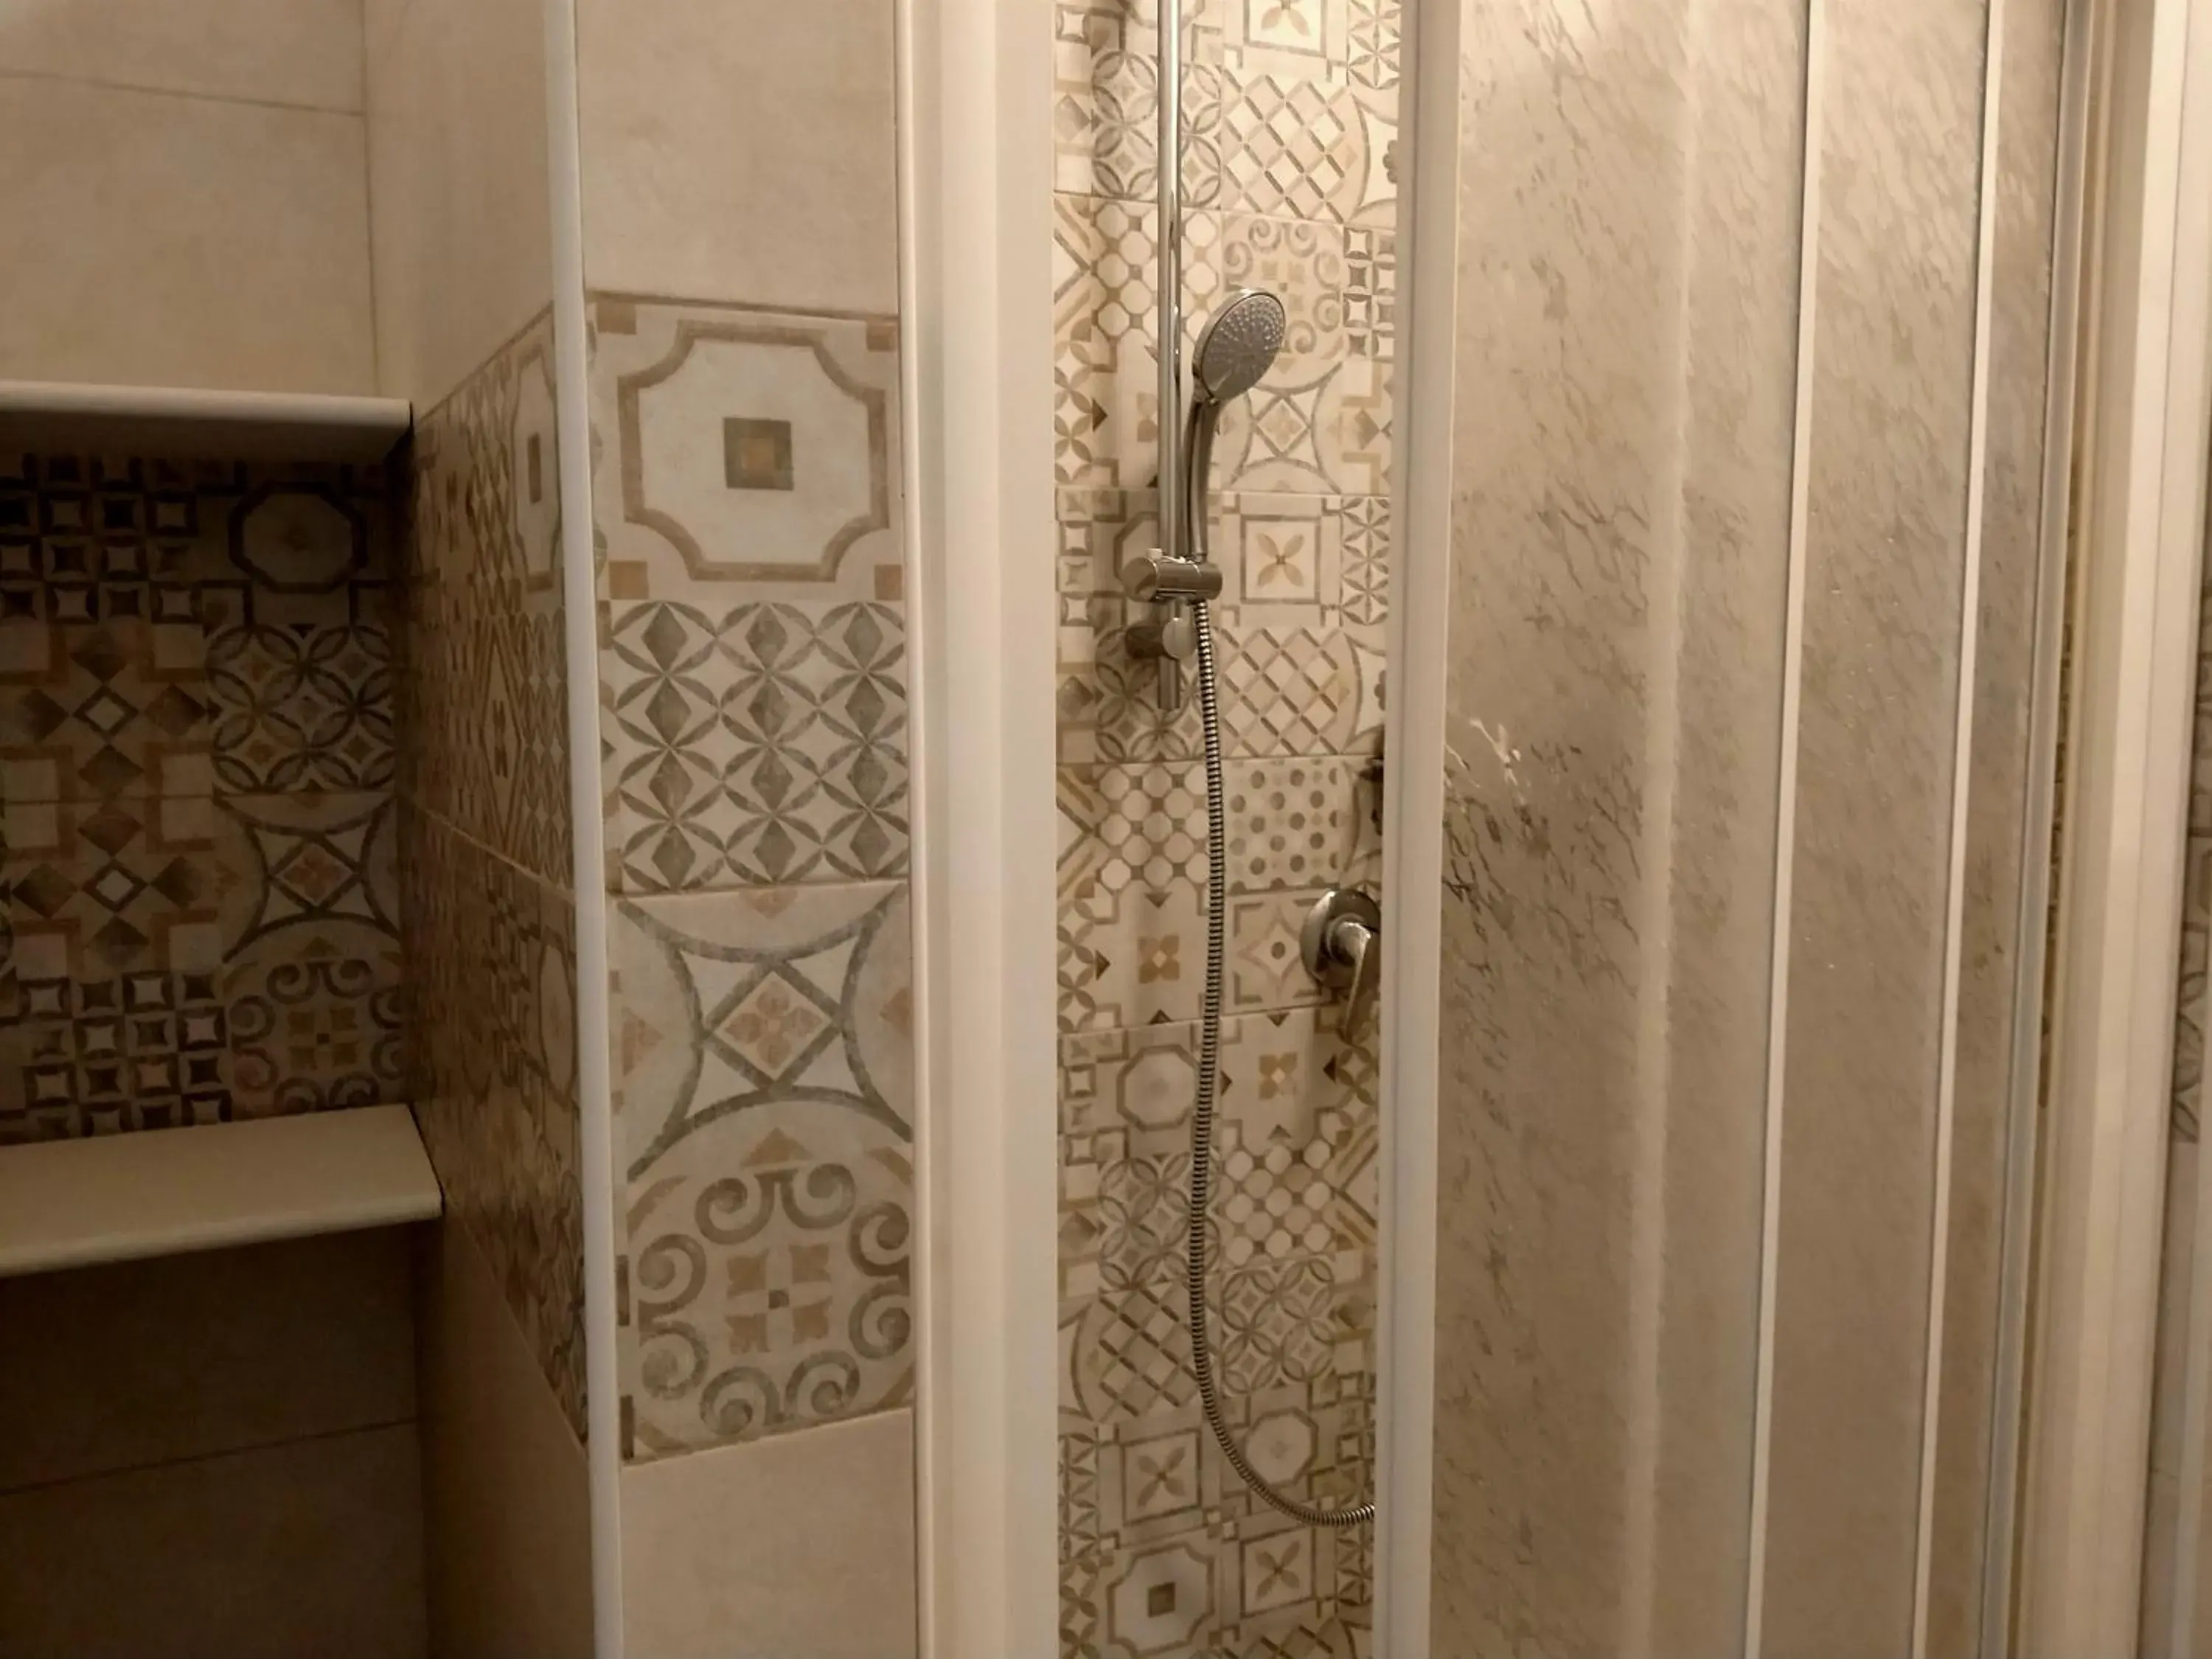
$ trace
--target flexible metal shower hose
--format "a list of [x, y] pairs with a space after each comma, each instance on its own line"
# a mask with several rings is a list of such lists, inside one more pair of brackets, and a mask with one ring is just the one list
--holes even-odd
[[1300, 1502], [1278, 1491], [1253, 1468], [1226, 1424], [1208, 1350], [1206, 1233], [1225, 967], [1226, 816], [1215, 665], [1208, 605], [1201, 600], [1194, 605], [1197, 686], [1202, 727], [1208, 823], [1207, 945], [1201, 1032], [1192, 1121], [1187, 1273], [1188, 1320], [1194, 1372], [1206, 1421], [1237, 1476], [1272, 1509], [1306, 1524], [1346, 1528], [1371, 1521], [1376, 1514], [1372, 1501], [1332, 1510]]

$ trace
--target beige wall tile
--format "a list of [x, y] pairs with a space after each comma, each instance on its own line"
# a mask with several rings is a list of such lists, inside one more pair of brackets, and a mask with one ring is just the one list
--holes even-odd
[[369, 172], [376, 281], [377, 375], [380, 389], [426, 409], [436, 404], [550, 302], [552, 283], [544, 12], [533, 0], [476, 0], [476, 3], [414, 3], [371, 17], [391, 38], [371, 59], [368, 83]]
[[362, 0], [19, 0], [0, 14], [0, 71], [66, 76], [120, 85], [356, 112], [362, 107]]
[[0, 1374], [0, 1491], [405, 1421], [416, 1413], [410, 1238], [404, 1229], [378, 1231], [0, 1281], [0, 1328], [12, 1335]]
[[848, 1423], [625, 1469], [621, 1485], [628, 1650], [656, 1659], [895, 1659], [915, 1652], [913, 1437], [911, 1413], [902, 1409]]
[[464, 1659], [588, 1659], [592, 1651], [590, 1508], [586, 1460], [490, 1271], [464, 1228], [448, 1223], [426, 1232], [421, 1261], [423, 1502], [432, 1650]]
[[286, 1659], [343, 1651], [347, 1659], [418, 1659], [428, 1651], [423, 1618], [418, 1448], [411, 1424], [43, 1487], [0, 1498], [0, 1655], [10, 1659], [120, 1654], [150, 1659], [220, 1654], [226, 1659]]
[[75, 82], [0, 79], [0, 220], [37, 236], [20, 235], [8, 269], [7, 303], [0, 307], [0, 375], [27, 379], [343, 392], [374, 389], [362, 122], [356, 117], [112, 89]]
[[890, 0], [837, 0], [806, 6], [780, 0], [669, 0], [647, 7], [621, 0], [582, 0], [578, 15], [586, 282], [594, 289], [825, 310], [893, 311], [897, 307], [895, 101]]

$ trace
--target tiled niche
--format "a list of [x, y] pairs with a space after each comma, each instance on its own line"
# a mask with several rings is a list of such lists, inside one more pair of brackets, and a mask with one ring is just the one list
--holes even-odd
[[392, 589], [386, 479], [380, 467], [269, 466], [31, 453], [0, 459], [0, 1142], [76, 1137], [404, 1100], [406, 1041], [395, 884]]

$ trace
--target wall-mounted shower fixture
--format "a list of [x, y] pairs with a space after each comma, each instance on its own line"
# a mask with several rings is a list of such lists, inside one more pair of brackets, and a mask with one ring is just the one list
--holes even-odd
[[[1184, 697], [1181, 665], [1195, 656], [1197, 627], [1191, 604], [1218, 597], [1224, 583], [1210, 558], [1206, 506], [1214, 439], [1224, 407], [1256, 386], [1279, 350], [1285, 335], [1287, 316], [1280, 298], [1264, 289], [1238, 291], [1208, 322], [1199, 337], [1194, 360], [1194, 386], [1180, 447], [1163, 444], [1160, 483], [1162, 548], [1123, 568], [1124, 587], [1132, 599], [1160, 605], [1161, 613], [1129, 629], [1127, 646], [1133, 658], [1154, 657], [1160, 660], [1159, 695], [1164, 710], [1179, 711]], [[1180, 328], [1179, 318], [1164, 310], [1162, 329]], [[1160, 422], [1164, 440], [1175, 423], [1164, 416]]]
[[1313, 904], [1301, 931], [1301, 956], [1307, 970], [1320, 985], [1345, 993], [1344, 1031], [1350, 1037], [1364, 1021], [1379, 989], [1382, 921], [1379, 905], [1373, 895], [1357, 888], [1330, 888]]

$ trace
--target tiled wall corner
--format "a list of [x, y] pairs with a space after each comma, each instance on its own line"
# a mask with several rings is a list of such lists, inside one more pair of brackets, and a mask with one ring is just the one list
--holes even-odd
[[[1208, 529], [1227, 586], [1215, 611], [1229, 802], [1229, 971], [1216, 1161], [1214, 1331], [1235, 1427], [1260, 1468], [1296, 1493], [1333, 1505], [1358, 1500], [1373, 1475], [1376, 1075], [1371, 1036], [1344, 1036], [1341, 1008], [1305, 975], [1296, 939], [1306, 908], [1328, 885], [1380, 882], [1380, 760], [1389, 566], [1398, 22], [1395, 0], [1206, 0], [1185, 6], [1185, 347], [1215, 306], [1239, 288], [1273, 289], [1290, 313], [1284, 353], [1255, 392], [1226, 411], [1214, 465]], [[1293, 1525], [1243, 1492], [1197, 1413], [1182, 1285], [1192, 1084], [1205, 951], [1206, 812], [1196, 710], [1162, 716], [1150, 666], [1128, 659], [1121, 564], [1154, 544], [1157, 4], [1134, 0], [1060, 0], [1055, 9], [1055, 407], [1059, 618], [1062, 1654], [1364, 1651], [1372, 1594], [1371, 1534]]]
[[618, 1291], [625, 1455], [641, 1462], [894, 1408], [912, 1395], [911, 949], [904, 878], [908, 866], [907, 689], [896, 321], [599, 295], [591, 307], [601, 607], [601, 705], [611, 908], [616, 1113], [624, 1238]]
[[406, 1048], [394, 858], [393, 577], [385, 475], [380, 468], [194, 465], [76, 456], [12, 455], [0, 467], [0, 1143], [392, 1102], [403, 1097]]
[[401, 700], [407, 743], [401, 781], [406, 908], [417, 1030], [415, 1112], [453, 1218], [469, 1229], [576, 1436], [585, 1435], [581, 1182], [575, 1041], [576, 968], [551, 324], [541, 315], [420, 418], [405, 464], [410, 487], [406, 647]]

